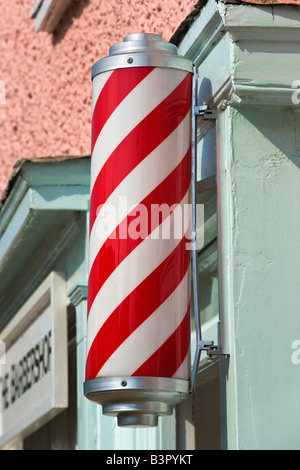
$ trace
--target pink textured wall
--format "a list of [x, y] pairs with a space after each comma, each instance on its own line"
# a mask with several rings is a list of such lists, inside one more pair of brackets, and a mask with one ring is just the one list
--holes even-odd
[[34, 22], [30, 17], [30, 11], [36, 0], [0, 0], [0, 85], [5, 83], [6, 99], [5, 105], [0, 98], [0, 195], [4, 189], [12, 172], [13, 165], [18, 159], [50, 156], [73, 155], [88, 155], [90, 151], [91, 94], [90, 69], [95, 61], [107, 55], [110, 46], [121, 41], [126, 34], [137, 32], [151, 32], [161, 34], [166, 42], [189, 13], [196, 2], [195, 0], [74, 0], [63, 17], [54, 35], [42, 32], [36, 33]]

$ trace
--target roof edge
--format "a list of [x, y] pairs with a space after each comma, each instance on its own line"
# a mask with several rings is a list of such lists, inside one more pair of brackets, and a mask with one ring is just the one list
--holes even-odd
[[44, 157], [40, 157], [29, 159], [24, 158], [19, 160], [15, 163], [13, 167], [13, 171], [3, 192], [0, 198], [0, 214], [6, 202], [13, 190], [22, 172], [23, 166], [27, 163], [35, 163], [39, 164], [52, 163], [57, 163], [72, 160], [72, 161], [81, 159], [90, 158], [90, 155], [85, 155], [83, 156], [62, 156]]
[[[173, 34], [169, 41], [169, 42], [178, 46], [198, 15], [201, 14], [201, 10], [203, 9], [208, 2], [208, 0], [199, 0], [194, 6], [192, 10], [183, 21], [176, 30]], [[300, 0], [249, 0], [245, 1], [241, 0], [214, 0], [217, 2], [219, 1], [225, 4], [242, 5], [265, 6], [288, 6], [300, 6]]]

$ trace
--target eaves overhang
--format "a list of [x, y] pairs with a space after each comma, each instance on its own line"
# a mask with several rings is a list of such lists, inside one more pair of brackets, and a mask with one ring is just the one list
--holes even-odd
[[[208, 0], [198, 0], [193, 7], [191, 11], [181, 23], [175, 31], [169, 41], [177, 46], [178, 46], [184, 37], [187, 32], [193, 24], [196, 18], [200, 15], [202, 10], [208, 2]], [[289, 5], [300, 6], [300, 0], [250, 0], [246, 1], [238, 0], [213, 0], [217, 3], [221, 3], [229, 5], [243, 5], [264, 6], [271, 7], [275, 5], [279, 6], [283, 5]]]
[[0, 331], [38, 284], [48, 273], [54, 262], [72, 242], [86, 224], [86, 215], [89, 209], [90, 175], [90, 157], [59, 157], [22, 160], [15, 166], [14, 172], [1, 199], [0, 217]]
[[223, 110], [230, 106], [238, 107], [245, 106], [253, 106], [296, 109], [292, 97], [294, 96], [298, 78], [295, 72], [295, 61], [299, 53], [300, 35], [299, 23], [300, 19], [300, 12], [299, 3], [285, 2], [242, 2], [230, 2], [210, 0], [203, 0], [199, 11], [186, 26], [184, 34], [178, 36], [176, 40], [179, 52], [194, 63], [199, 75], [198, 104], [206, 103], [211, 110]]

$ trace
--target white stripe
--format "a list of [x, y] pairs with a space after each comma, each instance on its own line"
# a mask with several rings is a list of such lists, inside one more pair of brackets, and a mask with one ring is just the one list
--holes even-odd
[[107, 361], [100, 370], [97, 376], [107, 377], [112, 376], [130, 376], [151, 357], [154, 352], [162, 346], [178, 327], [182, 321], [186, 313], [190, 299], [190, 276], [188, 271], [183, 278], [181, 282], [175, 290], [156, 311], [141, 324], [120, 346]]
[[177, 87], [188, 73], [181, 71], [171, 72], [167, 69], [161, 68], [155, 68], [152, 72], [143, 79], [124, 99], [112, 114], [103, 127], [95, 144], [91, 161], [91, 189], [93, 188], [95, 180], [100, 170], [105, 162], [116, 148], [131, 131], [154, 109]]
[[[90, 310], [87, 325], [87, 351], [89, 351], [91, 345], [100, 328], [111, 314], [133, 290], [167, 258], [181, 241], [175, 238], [165, 239], [155, 239], [161, 231], [171, 226], [178, 217], [180, 217], [184, 209], [184, 204], [189, 204], [190, 192], [189, 189], [181, 202], [170, 215], [164, 221], [123, 260], [109, 277], [103, 285], [96, 296]], [[183, 226], [183, 233], [187, 232], [186, 226]], [[187, 223], [183, 219], [182, 224]]]
[[[152, 152], [135, 168], [129, 174], [112, 193], [100, 210], [97, 217], [94, 222], [90, 236], [89, 251], [89, 272], [100, 249], [106, 240], [120, 223], [128, 214], [131, 207], [137, 205], [159, 185], [177, 166], [182, 160], [188, 150], [190, 143], [190, 112], [186, 117], [174, 131]], [[109, 227], [105, 222], [110, 216]], [[125, 203], [123, 209], [123, 199]]]
[[112, 73], [114, 71], [108, 71], [98, 75], [93, 79], [92, 96], [92, 114], [93, 116], [95, 106], [101, 92]]
[[184, 360], [177, 370], [173, 375], [172, 378], [187, 380], [189, 380], [190, 376], [190, 371], [191, 367], [190, 362], [190, 348]]

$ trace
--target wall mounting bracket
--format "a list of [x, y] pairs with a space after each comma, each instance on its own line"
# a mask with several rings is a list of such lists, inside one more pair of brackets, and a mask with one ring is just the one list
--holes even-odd
[[208, 120], [216, 120], [217, 118], [217, 110], [212, 110], [208, 108], [207, 104], [203, 103], [202, 105], [195, 105], [194, 108], [194, 116], [199, 116], [203, 118], [201, 119]]
[[223, 355], [221, 346], [219, 346], [214, 344], [214, 341], [199, 341], [199, 344], [198, 344], [200, 351], [206, 351], [206, 352], [208, 356]]

